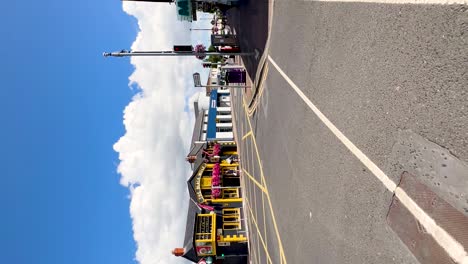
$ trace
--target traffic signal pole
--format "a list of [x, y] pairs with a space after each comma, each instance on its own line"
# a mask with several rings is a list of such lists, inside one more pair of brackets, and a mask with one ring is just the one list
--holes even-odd
[[163, 51], [131, 51], [124, 50], [117, 52], [104, 52], [103, 55], [105, 57], [118, 57], [141, 56], [195, 56], [200, 57], [214, 55], [218, 55], [222, 56], [224, 55], [229, 56], [233, 55], [244, 56], [252, 56], [255, 54], [252, 52], [193, 52], [195, 51], [189, 52], [185, 52]]
[[203, 62], [203, 64], [210, 65], [221, 65], [222, 66], [232, 64], [227, 62], [219, 63], [215, 63], [207, 62]]

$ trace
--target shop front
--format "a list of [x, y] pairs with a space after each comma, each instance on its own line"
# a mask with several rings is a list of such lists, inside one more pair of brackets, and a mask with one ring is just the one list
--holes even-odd
[[242, 197], [238, 167], [239, 163], [236, 144], [232, 142], [210, 142], [205, 145], [202, 151], [197, 157], [198, 161], [192, 175], [188, 181], [188, 185], [190, 197], [190, 203], [187, 221], [185, 247], [173, 250], [174, 255], [182, 256], [196, 263], [215, 263], [240, 264], [248, 263], [248, 248], [245, 217], [242, 206]]
[[188, 182], [193, 188], [196, 195], [196, 199], [198, 203], [208, 205], [226, 207], [238, 207], [242, 206], [242, 199], [240, 189], [240, 177], [238, 169], [238, 158], [236, 144], [233, 142], [220, 142], [208, 144], [201, 156], [203, 162]]

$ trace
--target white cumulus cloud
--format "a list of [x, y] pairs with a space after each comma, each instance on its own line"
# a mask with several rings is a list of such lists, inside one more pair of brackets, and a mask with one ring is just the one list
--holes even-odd
[[[192, 73], [196, 70], [203, 72], [200, 61], [192, 57], [133, 57], [129, 60], [135, 69], [129, 78], [129, 85], [139, 90], [124, 111], [124, 123], [126, 132], [113, 147], [119, 154], [118, 171], [121, 175], [121, 184], [130, 189], [131, 196], [130, 213], [133, 223], [134, 238], [137, 245], [136, 260], [143, 264], [170, 263], [186, 263], [181, 259], [171, 255], [172, 248], [183, 246], [188, 200], [186, 181], [192, 171], [185, 161], [185, 156], [188, 151], [193, 127], [193, 114], [187, 104], [190, 98], [198, 90], [193, 87]], [[130, 49], [135, 50], [171, 50], [173, 44], [195, 44], [203, 40], [203, 35], [191, 35], [189, 28], [194, 26], [187, 22], [179, 22], [176, 18], [175, 5], [160, 3], [124, 2], [123, 7], [124, 11], [138, 19], [139, 32]], [[208, 26], [199, 24], [195, 27]]]

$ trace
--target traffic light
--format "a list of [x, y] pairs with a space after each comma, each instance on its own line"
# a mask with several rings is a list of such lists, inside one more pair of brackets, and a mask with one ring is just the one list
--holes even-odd
[[190, 45], [174, 45], [173, 48], [174, 52], [191, 52], [193, 51], [193, 47]]

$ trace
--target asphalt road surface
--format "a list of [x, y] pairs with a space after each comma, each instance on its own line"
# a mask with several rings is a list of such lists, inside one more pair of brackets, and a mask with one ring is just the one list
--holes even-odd
[[228, 22], [239, 37], [241, 50], [245, 52], [256, 52], [258, 56], [243, 56], [243, 62], [249, 75], [253, 78], [255, 78], [257, 68], [259, 64], [260, 56], [264, 51], [268, 35], [268, 8], [269, 0], [241, 0], [240, 5], [227, 11]]
[[276, 64], [320, 111], [360, 150], [397, 185], [403, 172], [409, 172], [463, 215], [468, 215], [468, 25], [468, 9], [466, 5], [408, 5], [316, 2], [310, 1], [275, 1], [267, 74], [254, 109], [249, 109], [243, 104], [241, 91], [234, 91], [233, 102], [236, 121], [236, 132], [240, 147], [248, 211], [252, 261], [258, 263], [417, 263], [417, 258], [388, 224], [387, 218], [394, 194], [351, 152], [310, 108], [272, 62]]

